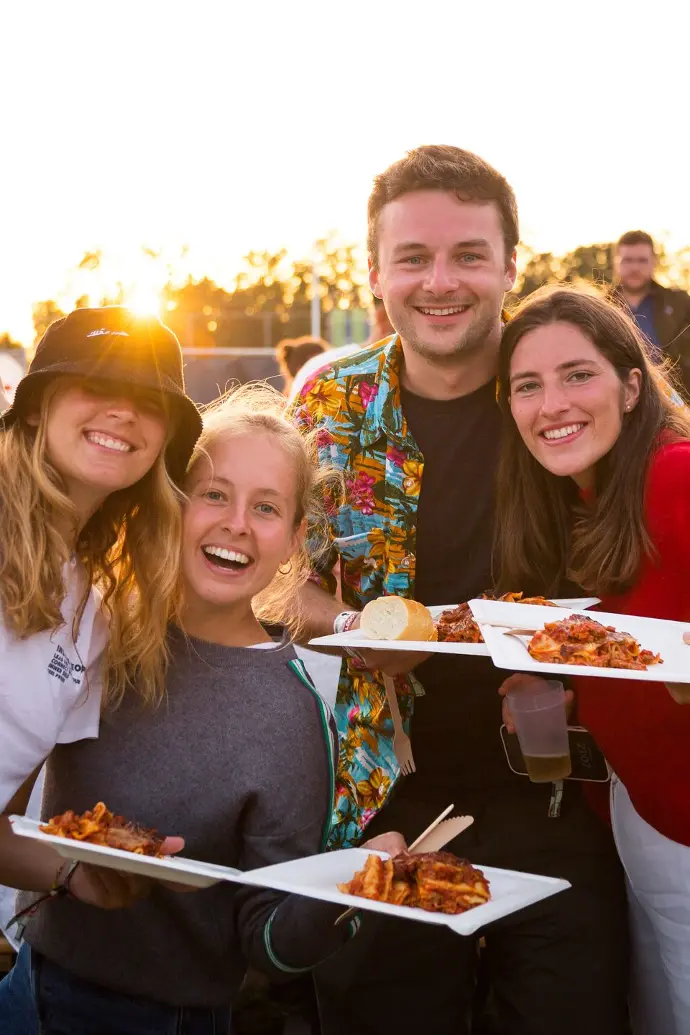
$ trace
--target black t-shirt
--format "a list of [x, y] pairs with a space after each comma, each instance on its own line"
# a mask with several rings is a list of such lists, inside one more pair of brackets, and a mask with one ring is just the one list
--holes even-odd
[[[417, 519], [416, 579], [415, 598], [427, 605], [458, 604], [491, 588], [494, 523], [494, 484], [499, 454], [502, 418], [496, 401], [496, 384], [493, 380], [470, 394], [448, 401], [429, 400], [402, 390], [402, 407], [408, 426], [425, 459]], [[488, 788], [521, 781], [509, 770], [500, 738], [501, 700], [496, 691], [509, 673], [495, 668], [489, 658], [435, 654], [415, 671], [426, 693], [416, 700], [412, 728], [412, 745], [417, 772], [405, 790], [412, 795], [449, 787]]]

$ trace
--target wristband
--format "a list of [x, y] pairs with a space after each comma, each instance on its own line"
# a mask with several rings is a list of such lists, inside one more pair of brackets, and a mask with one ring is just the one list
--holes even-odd
[[71, 880], [76, 869], [80, 865], [79, 861], [72, 860], [65, 864], [62, 864], [56, 873], [55, 879], [47, 893], [40, 897], [32, 904], [19, 912], [7, 924], [8, 931], [11, 927], [16, 926], [16, 935], [17, 941], [21, 941], [26, 926], [29, 920], [43, 903], [65, 896], [69, 893]]
[[74, 873], [80, 864], [78, 860], [69, 860], [67, 863], [62, 865], [57, 872], [55, 880], [51, 886], [50, 893], [50, 897], [61, 897], [69, 893], [71, 881]]
[[[338, 635], [349, 631], [361, 613], [357, 611], [344, 611], [337, 615], [334, 621], [334, 633]], [[345, 654], [355, 663], [354, 667], [363, 669], [366, 667], [363, 661], [361, 654], [353, 648], [348, 647], [344, 647]]]
[[344, 633], [350, 630], [361, 613], [359, 611], [344, 611], [337, 615], [333, 624], [333, 630], [335, 634], [339, 634]]

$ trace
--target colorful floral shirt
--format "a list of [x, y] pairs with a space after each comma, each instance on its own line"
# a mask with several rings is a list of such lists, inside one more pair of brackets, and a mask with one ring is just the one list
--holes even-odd
[[[423, 457], [407, 428], [401, 407], [400, 382], [401, 347], [397, 335], [324, 368], [305, 383], [292, 406], [296, 423], [303, 431], [316, 429], [320, 463], [340, 468], [345, 476], [346, 499], [328, 507], [332, 551], [316, 565], [320, 583], [334, 592], [333, 566], [340, 559], [342, 595], [345, 605], [359, 610], [371, 600], [383, 595], [413, 596], [415, 573], [415, 524], [424, 464]], [[334, 819], [329, 846], [335, 849], [357, 843], [364, 828], [385, 803], [400, 773], [392, 745], [393, 727], [381, 674], [357, 670], [349, 659], [343, 660], [335, 708], [340, 744]], [[414, 696], [423, 692], [416, 679], [397, 679], [401, 715], [408, 732]]]

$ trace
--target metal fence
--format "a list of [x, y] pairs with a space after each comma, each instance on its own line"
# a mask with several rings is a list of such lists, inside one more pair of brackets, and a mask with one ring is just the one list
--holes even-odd
[[183, 350], [185, 381], [188, 393], [197, 404], [209, 403], [234, 383], [244, 383], [260, 380], [267, 380], [280, 391], [283, 387], [283, 379], [279, 372], [273, 348], [189, 348]]

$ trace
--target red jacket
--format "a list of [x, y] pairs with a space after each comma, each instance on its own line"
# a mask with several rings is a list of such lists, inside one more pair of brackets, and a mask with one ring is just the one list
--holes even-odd
[[[577, 696], [579, 719], [591, 732], [616, 774], [624, 783], [639, 814], [662, 835], [690, 847], [690, 706], [674, 702], [664, 684], [578, 677], [573, 681]], [[645, 558], [636, 585], [623, 595], [603, 598], [600, 610], [687, 622], [690, 630], [690, 441], [675, 440], [661, 446], [652, 458], [646, 488], [646, 525], [657, 552], [656, 560]]]

